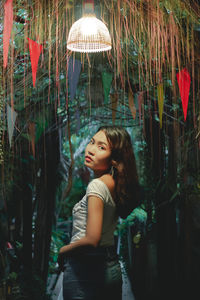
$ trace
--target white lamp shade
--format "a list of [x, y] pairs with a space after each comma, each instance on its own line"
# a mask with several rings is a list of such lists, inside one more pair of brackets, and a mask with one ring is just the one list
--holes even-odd
[[69, 34], [67, 42], [67, 49], [77, 52], [91, 52], [89, 53], [96, 52], [107, 51], [111, 49], [111, 38], [108, 30], [106, 26], [101, 20], [97, 19], [95, 15], [93, 14], [89, 14], [85, 15], [73, 24], [69, 32]]

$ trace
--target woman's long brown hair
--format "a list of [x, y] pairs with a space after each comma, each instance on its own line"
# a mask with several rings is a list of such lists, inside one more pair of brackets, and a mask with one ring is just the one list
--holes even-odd
[[103, 126], [98, 129], [98, 131], [103, 131], [105, 134], [111, 147], [111, 156], [113, 171], [113, 177], [115, 181], [115, 200], [119, 217], [126, 218], [139, 203], [140, 189], [137, 172], [136, 163], [130, 136], [124, 128], [120, 126]]

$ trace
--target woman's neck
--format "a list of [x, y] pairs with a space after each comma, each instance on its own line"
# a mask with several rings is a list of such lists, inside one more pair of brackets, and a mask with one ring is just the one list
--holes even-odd
[[94, 171], [94, 177], [97, 178], [98, 178], [106, 174], [110, 174], [110, 169], [106, 170], [101, 171], [103, 170]]

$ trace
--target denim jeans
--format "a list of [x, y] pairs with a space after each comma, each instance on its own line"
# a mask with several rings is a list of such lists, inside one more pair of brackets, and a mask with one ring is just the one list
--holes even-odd
[[122, 298], [122, 278], [120, 265], [117, 256], [109, 253], [101, 253], [97, 249], [89, 253], [68, 258], [66, 262], [65, 267], [63, 281], [63, 296], [64, 300], [112, 300], [110, 299], [121, 300]]

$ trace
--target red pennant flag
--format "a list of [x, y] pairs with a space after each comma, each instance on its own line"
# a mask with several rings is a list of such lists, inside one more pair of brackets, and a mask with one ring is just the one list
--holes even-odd
[[42, 49], [42, 45], [34, 41], [29, 38], [27, 38], [29, 42], [29, 47], [31, 62], [32, 70], [33, 86], [34, 88], [35, 86], [36, 76], [38, 64], [39, 57], [41, 53]]
[[3, 63], [5, 69], [7, 65], [8, 56], [9, 42], [11, 34], [13, 23], [13, 0], [7, 0], [5, 4], [4, 5], [5, 14], [4, 15], [4, 21], [3, 38]]
[[186, 121], [187, 112], [188, 104], [189, 94], [191, 79], [189, 74], [186, 68], [180, 71], [180, 72], [176, 74], [179, 87], [182, 103], [183, 110], [184, 114], [184, 121]]

